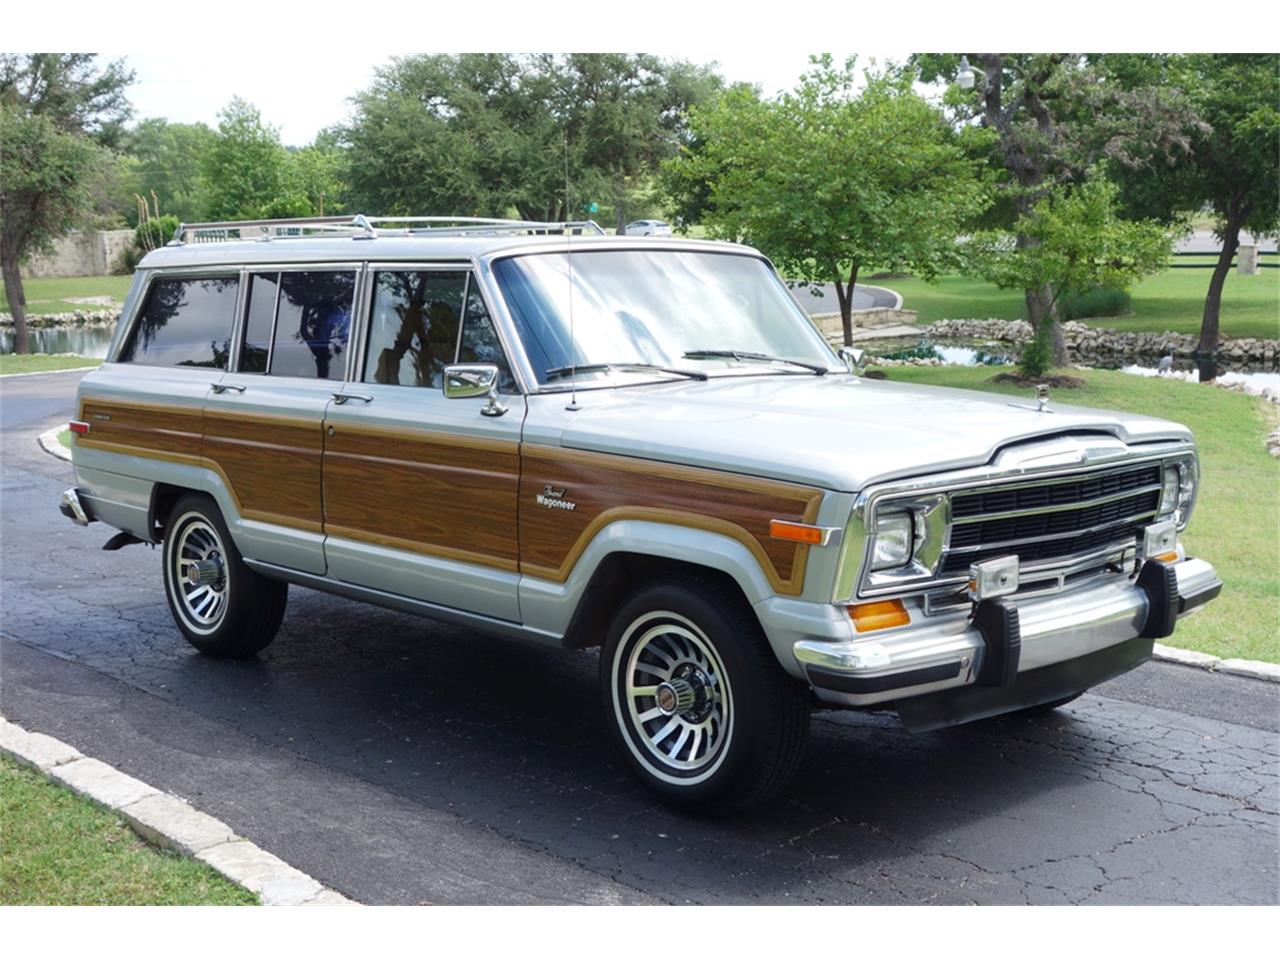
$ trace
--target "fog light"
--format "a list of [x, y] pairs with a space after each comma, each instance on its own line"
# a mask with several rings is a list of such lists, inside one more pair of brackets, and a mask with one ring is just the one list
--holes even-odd
[[1016, 554], [976, 563], [970, 566], [968, 588], [970, 596], [976, 601], [1001, 597], [1015, 593], [1019, 586], [1019, 560]]

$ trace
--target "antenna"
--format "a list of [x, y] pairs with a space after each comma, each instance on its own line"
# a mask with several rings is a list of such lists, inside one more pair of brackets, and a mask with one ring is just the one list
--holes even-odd
[[[568, 303], [570, 326], [571, 403], [564, 409], [576, 413], [580, 408], [576, 399], [576, 341], [574, 333], [573, 286], [572, 248], [572, 231], [566, 223], [565, 235], [567, 252], [568, 280]], [[567, 128], [562, 131], [565, 178], [565, 216], [567, 222], [570, 200], [569, 158], [567, 148]]]

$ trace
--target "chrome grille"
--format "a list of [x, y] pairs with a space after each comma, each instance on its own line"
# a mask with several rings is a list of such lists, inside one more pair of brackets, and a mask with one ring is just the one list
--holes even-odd
[[990, 488], [951, 496], [952, 526], [939, 573], [943, 577], [964, 575], [972, 563], [1016, 553], [1024, 565], [1047, 566], [1058, 560], [1064, 561], [1111, 546], [1122, 547], [1136, 542], [1143, 526], [1157, 515], [1161, 493], [1161, 465], [1145, 464], [1111, 471], [1032, 484]]

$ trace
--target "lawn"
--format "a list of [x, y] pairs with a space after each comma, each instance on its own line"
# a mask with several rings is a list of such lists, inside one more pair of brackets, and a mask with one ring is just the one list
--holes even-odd
[[[74, 302], [79, 299], [109, 297], [117, 308], [122, 304], [132, 282], [132, 275], [110, 276], [55, 278], [28, 278], [23, 281], [23, 288], [27, 301], [28, 314], [41, 314], [71, 312], [78, 309], [87, 311], [106, 309], [110, 304]], [[9, 308], [3, 285], [0, 283], [0, 310], [8, 314]]]
[[24, 355], [8, 354], [0, 354], [0, 375], [44, 372], [97, 366], [104, 362], [100, 359], [93, 359], [72, 355], [53, 355], [31, 354]]
[[0, 757], [0, 905], [255, 905], [259, 898], [198, 861], [152, 847], [138, 837], [120, 817], [50, 781], [40, 773]]
[[[1131, 315], [1087, 321], [1093, 325], [1140, 332], [1172, 332], [1198, 334], [1210, 275], [1208, 269], [1170, 269], [1135, 285], [1131, 292]], [[922, 324], [944, 319], [994, 318], [1007, 319], [1026, 318], [1025, 304], [1021, 291], [1006, 291], [984, 281], [948, 275], [931, 284], [917, 278], [865, 282], [891, 289], [902, 295], [904, 308], [917, 311]], [[1263, 269], [1258, 275], [1246, 276], [1232, 272], [1225, 283], [1221, 313], [1221, 332], [1226, 336], [1280, 338], [1280, 269]]]
[[[1191, 555], [1202, 556], [1214, 564], [1225, 584], [1222, 594], [1205, 610], [1182, 621], [1167, 643], [1219, 656], [1280, 662], [1280, 461], [1266, 453], [1264, 438], [1280, 419], [1274, 406], [1256, 398], [1214, 387], [1099, 370], [1071, 370], [1086, 381], [1081, 389], [1053, 391], [1056, 402], [1122, 410], [1176, 420], [1192, 428], [1199, 446], [1202, 475], [1198, 503], [1183, 542]], [[1028, 395], [1026, 389], [991, 383], [992, 369], [970, 367], [896, 367], [885, 370], [889, 379]]]

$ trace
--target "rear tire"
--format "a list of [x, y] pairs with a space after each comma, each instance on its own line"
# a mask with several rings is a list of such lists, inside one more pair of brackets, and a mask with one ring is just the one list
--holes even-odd
[[754, 614], [739, 594], [714, 580], [695, 578], [679, 583], [662, 581], [638, 590], [614, 616], [601, 656], [601, 683], [607, 723], [625, 760], [642, 781], [671, 804], [699, 813], [725, 816], [778, 796], [796, 774], [807, 738], [810, 698], [808, 686], [784, 673]]
[[287, 584], [255, 574], [244, 562], [214, 501], [206, 495], [188, 494], [179, 498], [168, 517], [163, 546], [163, 573], [166, 596], [173, 619], [187, 640], [200, 652], [213, 657], [237, 659], [252, 656], [272, 642], [282, 621], [287, 599]]

